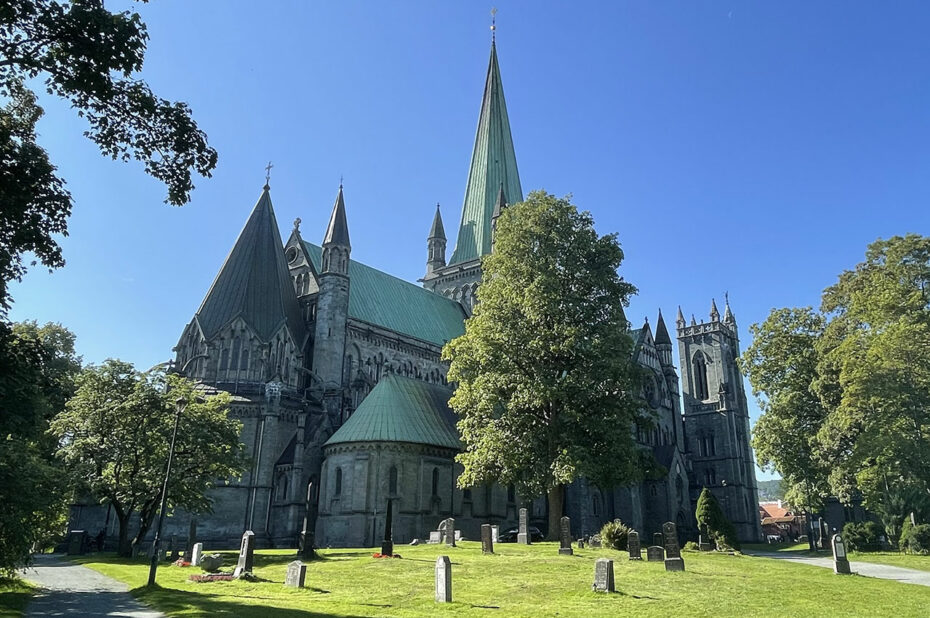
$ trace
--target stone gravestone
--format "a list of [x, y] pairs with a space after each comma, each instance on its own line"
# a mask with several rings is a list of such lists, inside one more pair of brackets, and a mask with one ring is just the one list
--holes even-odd
[[659, 561], [663, 561], [665, 557], [663, 547], [659, 546], [648, 546], [647, 549], [647, 562]]
[[384, 534], [381, 549], [381, 554], [387, 556], [393, 556], [392, 523], [393, 515], [392, 500], [388, 499], [386, 511]]
[[498, 543], [499, 541], [499, 529], [500, 529], [499, 525], [491, 525], [491, 529], [492, 541], [494, 543]]
[[613, 560], [605, 558], [599, 558], [595, 564], [595, 577], [592, 589], [598, 592], [614, 592], [615, 588]]
[[245, 573], [251, 573], [253, 568], [254, 559], [255, 537], [253, 532], [250, 530], [243, 533], [237, 565], [234, 571], [234, 577], [239, 577]]
[[452, 602], [452, 589], [451, 562], [448, 556], [439, 556], [436, 561], [435, 566], [435, 601], [441, 603]]
[[528, 512], [526, 508], [521, 508], [519, 511], [519, 524], [517, 540], [518, 544], [529, 545], [531, 544], [531, 536], [528, 531]]
[[441, 541], [448, 546], [455, 546], [455, 529], [454, 531], [455, 522], [454, 518], [448, 518], [439, 523], [439, 529]]
[[221, 554], [215, 553], [201, 557], [200, 565], [203, 570], [210, 573], [214, 573], [219, 571], [223, 564], [223, 555]]
[[203, 543], [199, 542], [194, 544], [192, 552], [191, 563], [192, 566], [200, 566], [203, 554]]
[[713, 545], [705, 540], [705, 536], [701, 533], [698, 540], [699, 550], [702, 551], [713, 551]]
[[677, 529], [675, 523], [671, 522], [666, 522], [663, 526], [663, 534], [665, 538], [665, 567], [666, 571], [685, 571], [684, 562], [681, 556], [679, 543], [677, 535]]
[[664, 536], [662, 532], [656, 532], [653, 536], [653, 545], [658, 546], [663, 546], [665, 542]]
[[86, 534], [86, 530], [73, 530], [71, 532], [68, 544], [67, 555], [79, 555], [84, 553]]
[[287, 587], [303, 588], [305, 584], [306, 571], [307, 567], [304, 563], [298, 560], [288, 563], [284, 585]]
[[834, 572], [837, 574], [851, 574], [850, 565], [847, 557], [845, 545], [840, 534], [834, 534], [832, 538], [832, 547], [834, 563]]
[[642, 560], [640, 539], [637, 531], [631, 530], [629, 533], [627, 542], [629, 555], [629, 560]]
[[430, 535], [427, 544], [439, 544], [441, 541], [441, 533], [438, 529], [434, 531], [430, 531]]
[[196, 519], [191, 519], [189, 526], [189, 532], [185, 549], [184, 558], [185, 562], [192, 562], [193, 558], [193, 547], [196, 542], [197, 530], [197, 523]]
[[494, 552], [493, 546], [494, 544], [492, 532], [492, 527], [488, 524], [483, 524], [481, 527], [481, 531], [482, 553], [487, 554], [493, 554]]
[[560, 542], [559, 555], [573, 555], [573, 550], [571, 544], [571, 532], [570, 519], [567, 515], [560, 518]]

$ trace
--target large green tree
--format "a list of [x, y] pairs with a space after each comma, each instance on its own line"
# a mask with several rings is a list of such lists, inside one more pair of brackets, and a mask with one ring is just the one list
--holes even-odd
[[818, 477], [825, 478], [824, 487], [845, 501], [862, 494], [868, 507], [879, 513], [893, 536], [900, 521], [909, 511], [927, 512], [930, 495], [930, 238], [910, 235], [878, 240], [867, 247], [866, 260], [840, 275], [838, 281], [824, 291], [819, 314], [806, 309], [774, 311], [764, 323], [752, 330], [757, 338], [743, 358], [755, 392], [762, 396], [762, 412], [753, 441], [763, 462], [768, 461], [796, 487], [810, 477], [813, 490], [820, 491]]
[[[111, 505], [119, 523], [119, 553], [130, 556], [133, 543], [138, 543], [148, 531], [157, 512], [177, 405], [182, 409], [168, 492], [169, 508], [180, 507], [193, 512], [208, 511], [212, 504], [207, 490], [217, 483], [241, 475], [246, 463], [243, 446], [239, 443], [240, 423], [228, 417], [229, 395], [224, 393], [199, 400], [193, 383], [179, 376], [137, 372], [129, 363], [110, 359], [102, 365], [89, 367], [79, 376], [77, 394], [67, 403], [67, 409], [52, 421], [52, 431], [60, 441], [59, 455], [77, 481], [102, 503]], [[138, 517], [139, 529], [134, 539], [128, 535], [132, 516]]]
[[632, 429], [640, 414], [640, 376], [632, 358], [633, 344], [623, 309], [636, 289], [617, 274], [624, 255], [614, 235], [598, 236], [589, 213], [580, 211], [568, 200], [539, 191], [531, 193], [525, 202], [507, 207], [496, 222], [493, 253], [482, 259], [483, 278], [473, 316], [466, 322], [466, 333], [445, 346], [442, 357], [450, 362], [449, 379], [458, 386], [450, 403], [460, 418], [458, 425], [465, 448], [457, 459], [465, 467], [458, 484], [463, 487], [492, 482], [516, 485], [524, 496], [548, 495], [550, 537], [556, 536], [563, 511], [565, 485], [581, 476], [604, 488], [630, 482], [638, 474], [641, 455], [634, 444]]
[[30, 86], [39, 83], [48, 94], [66, 99], [87, 124], [85, 135], [99, 146], [101, 153], [114, 159], [140, 161], [150, 175], [168, 185], [167, 201], [178, 206], [187, 202], [193, 186], [192, 173], [209, 176], [216, 165], [217, 155], [193, 120], [188, 105], [159, 98], [140, 78], [148, 36], [140, 16], [133, 11], [111, 12], [105, 8], [103, 0], [8, 0], [0, 5], [0, 201], [0, 306], [8, 306], [7, 283], [24, 275], [23, 252], [31, 252], [46, 268], [60, 267], [65, 262], [55, 236], [67, 234], [67, 219], [72, 207], [71, 197], [44, 149], [37, 144], [36, 123], [43, 113]]
[[63, 409], [74, 388], [74, 378], [80, 370], [80, 358], [74, 353], [74, 334], [57, 324], [38, 325], [34, 322], [12, 324], [0, 322], [0, 505], [0, 574], [8, 574], [27, 563], [33, 545], [47, 540], [59, 531], [65, 515], [68, 494], [63, 472], [51, 461], [52, 443], [45, 434], [50, 418]]

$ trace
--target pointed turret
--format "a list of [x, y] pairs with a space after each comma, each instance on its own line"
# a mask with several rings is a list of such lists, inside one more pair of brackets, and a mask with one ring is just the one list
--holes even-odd
[[258, 201], [195, 316], [206, 341], [210, 341], [236, 318], [241, 318], [262, 342], [269, 342], [285, 323], [298, 346], [303, 343], [304, 326], [293, 284], [290, 276], [273, 208], [267, 183]]
[[731, 310], [728, 300], [728, 293], [725, 297], [725, 310], [723, 319], [724, 323], [735, 327], [735, 318]]
[[690, 325], [692, 326], [696, 326], [697, 324], [694, 313], [693, 315], [692, 313], [691, 321]]
[[715, 299], [712, 299], [712, 303], [710, 313], [710, 319], [712, 322], [716, 322], [720, 320], [720, 315], [715, 302]]
[[680, 304], [678, 308], [676, 323], [677, 328], [683, 328], [686, 326], [686, 322]]
[[655, 342], [657, 346], [666, 344], [671, 345], [671, 341], [661, 310], [659, 311], [656, 329]]
[[430, 277], [435, 271], [445, 266], [446, 262], [445, 258], [446, 248], [446, 237], [440, 211], [440, 206], [437, 202], [435, 214], [428, 238], [428, 256], [426, 277]]
[[342, 183], [340, 184], [338, 193], [322, 244], [322, 273], [330, 272], [344, 275], [348, 275], [348, 264], [351, 250]]
[[501, 190], [511, 203], [519, 202], [523, 199], [496, 51], [496, 43], [492, 42], [490, 59], [464, 201], [461, 220], [456, 245], [449, 263], [454, 264], [475, 260], [492, 251], [492, 220]]

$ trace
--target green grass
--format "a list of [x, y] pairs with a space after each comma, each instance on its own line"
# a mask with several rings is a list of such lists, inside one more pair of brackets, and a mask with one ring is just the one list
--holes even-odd
[[747, 544], [743, 544], [743, 548], [750, 551], [773, 552], [786, 552], [812, 554], [816, 554], [816, 552], [810, 552], [808, 543], [788, 543], [769, 543]]
[[19, 618], [22, 614], [34, 590], [32, 585], [20, 579], [17, 578], [13, 579], [0, 579], [0, 618]]
[[[541, 543], [529, 547], [498, 543], [495, 555], [483, 556], [478, 542], [463, 542], [456, 549], [430, 545], [398, 547], [404, 559], [372, 559], [372, 550], [322, 550], [323, 560], [308, 564], [306, 589], [289, 589], [282, 586], [287, 563], [295, 558], [290, 550], [257, 551], [254, 574], [266, 581], [195, 583], [186, 580], [201, 569], [160, 566], [157, 588], [146, 590], [147, 564], [96, 555], [79, 560], [88, 566], [127, 583], [140, 600], [172, 616], [229, 616], [265, 618], [307, 616], [426, 616], [445, 614], [488, 616], [584, 616], [607, 615], [658, 616], [861, 616], [926, 616], [930, 599], [930, 588], [854, 576], [838, 576], [826, 569], [748, 556], [684, 552], [685, 573], [667, 573], [662, 563], [630, 562], [626, 553], [603, 549], [576, 550], [575, 557], [557, 556], [557, 544]], [[437, 604], [433, 601], [434, 561], [442, 553], [452, 558], [453, 604]], [[596, 557], [613, 557], [618, 593], [611, 596], [590, 591]], [[228, 552], [227, 566], [232, 567], [236, 553]]]

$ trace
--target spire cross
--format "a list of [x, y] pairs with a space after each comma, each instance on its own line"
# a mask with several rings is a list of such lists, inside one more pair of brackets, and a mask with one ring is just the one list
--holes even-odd
[[271, 161], [270, 160], [265, 168], [266, 174], [266, 185], [268, 185], [270, 181], [270, 176], [271, 170], [273, 166]]
[[492, 34], [492, 42], [495, 42], [496, 34], [496, 14], [498, 11], [496, 7], [491, 9], [492, 23], [490, 27]]

